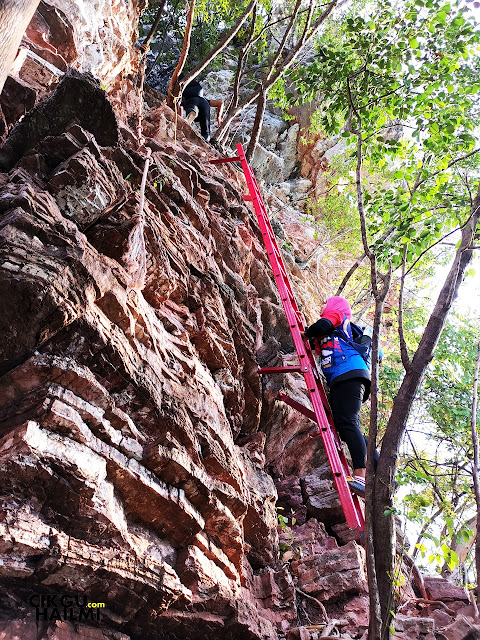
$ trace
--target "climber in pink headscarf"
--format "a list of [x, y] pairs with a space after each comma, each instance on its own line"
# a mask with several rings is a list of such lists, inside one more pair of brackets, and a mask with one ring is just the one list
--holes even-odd
[[367, 440], [360, 430], [360, 414], [362, 402], [368, 399], [370, 391], [371, 341], [371, 330], [363, 332], [361, 328], [351, 323], [351, 310], [349, 302], [345, 298], [336, 296], [328, 299], [320, 319], [305, 330], [305, 337], [313, 342], [316, 353], [321, 356], [321, 367], [330, 389], [330, 402], [334, 423], [340, 438], [346, 443], [350, 453], [354, 470], [354, 477], [347, 480], [352, 490], [359, 495], [365, 495], [365, 485]]

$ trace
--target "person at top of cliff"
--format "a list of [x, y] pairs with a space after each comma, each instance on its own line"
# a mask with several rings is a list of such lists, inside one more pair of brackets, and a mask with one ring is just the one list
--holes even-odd
[[202, 85], [196, 80], [192, 80], [185, 87], [182, 94], [181, 104], [185, 111], [186, 115], [186, 119], [189, 124], [195, 121], [199, 123], [202, 136], [208, 143], [210, 140], [210, 107], [217, 108], [217, 124], [220, 125], [223, 112], [223, 102], [220, 100], [208, 100], [204, 97]]
[[[350, 453], [355, 475], [347, 480], [352, 491], [363, 496], [365, 489], [367, 439], [360, 430], [360, 414], [362, 403], [368, 399], [370, 393], [371, 339], [371, 330], [363, 333], [360, 327], [351, 323], [351, 310], [349, 302], [343, 297], [336, 296], [329, 298], [319, 320], [305, 330], [305, 337], [311, 340], [316, 351], [321, 357], [321, 367], [330, 390], [330, 402], [334, 424], [341, 439], [346, 443]], [[376, 451], [375, 462], [379, 459]]]

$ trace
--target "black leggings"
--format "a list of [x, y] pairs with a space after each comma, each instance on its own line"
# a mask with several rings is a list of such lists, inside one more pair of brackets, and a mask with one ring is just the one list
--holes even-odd
[[186, 114], [197, 109], [198, 114], [194, 121], [199, 123], [202, 135], [205, 140], [209, 141], [210, 137], [210, 104], [208, 100], [199, 96], [192, 96], [182, 101]]
[[[361, 433], [360, 426], [360, 414], [365, 388], [365, 382], [360, 378], [353, 378], [334, 383], [330, 392], [330, 405], [332, 410], [333, 420], [338, 433], [340, 437], [346, 444], [349, 450], [352, 460], [352, 464], [354, 469], [366, 468], [367, 438]], [[375, 468], [378, 461], [379, 454], [376, 450], [375, 455]]]

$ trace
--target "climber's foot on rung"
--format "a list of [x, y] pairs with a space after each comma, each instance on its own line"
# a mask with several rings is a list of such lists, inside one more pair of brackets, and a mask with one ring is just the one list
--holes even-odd
[[347, 477], [347, 482], [352, 492], [361, 497], [365, 497], [365, 479], [358, 476], [353, 477]]

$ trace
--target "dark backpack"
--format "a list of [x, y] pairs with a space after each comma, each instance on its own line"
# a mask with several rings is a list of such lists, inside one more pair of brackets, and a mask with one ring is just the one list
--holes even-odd
[[371, 366], [371, 359], [372, 341], [370, 336], [364, 334], [362, 329], [357, 325], [353, 323], [350, 323], [352, 334], [353, 340], [347, 342], [358, 352], [369, 367]]

